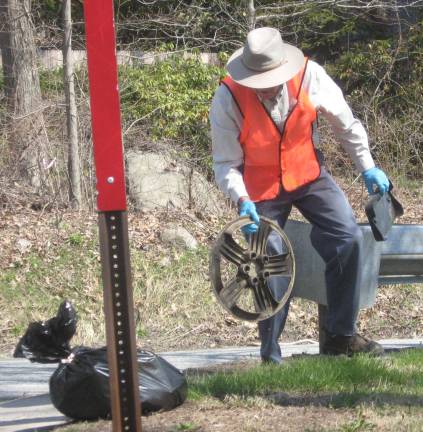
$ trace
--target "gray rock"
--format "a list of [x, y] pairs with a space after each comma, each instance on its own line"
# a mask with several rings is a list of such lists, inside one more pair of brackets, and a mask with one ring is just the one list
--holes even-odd
[[160, 236], [162, 241], [169, 244], [185, 248], [192, 250], [196, 249], [198, 247], [198, 243], [196, 239], [184, 228], [174, 224], [167, 226], [163, 231]]
[[126, 157], [127, 174], [129, 185], [129, 195], [135, 202], [136, 207], [141, 210], [160, 208], [178, 208], [182, 209], [193, 208], [200, 211], [208, 211], [215, 215], [222, 215], [224, 198], [214, 185], [210, 183], [200, 174], [181, 162], [177, 162], [169, 156], [151, 152], [129, 151]]
[[16, 241], [16, 247], [21, 254], [23, 254], [27, 252], [31, 249], [32, 245], [32, 244], [29, 240], [22, 238], [21, 238]]

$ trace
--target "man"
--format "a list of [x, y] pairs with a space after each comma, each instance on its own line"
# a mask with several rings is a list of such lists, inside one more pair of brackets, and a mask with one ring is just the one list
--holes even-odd
[[[271, 28], [260, 28], [249, 32], [244, 46], [233, 54], [226, 65], [229, 75], [222, 81], [213, 98], [210, 114], [215, 178], [218, 185], [238, 206], [240, 216], [249, 215], [253, 222], [245, 227], [245, 234], [256, 232], [260, 215], [276, 220], [282, 229], [294, 204], [312, 225], [311, 242], [325, 262], [328, 308], [324, 354], [344, 354], [351, 355], [362, 352], [380, 354], [384, 351], [380, 345], [357, 334], [356, 325], [359, 305], [362, 235], [346, 197], [323, 166], [323, 157], [315, 146], [318, 142], [317, 115], [322, 115], [328, 120], [335, 134], [361, 173], [369, 193], [386, 193], [390, 184], [383, 171], [376, 168], [369, 149], [367, 135], [361, 123], [354, 117], [339, 88], [321, 66], [306, 58], [298, 48], [283, 42], [278, 30]], [[264, 362], [281, 363], [281, 354], [278, 340], [284, 327], [289, 307], [289, 301], [282, 310], [273, 317], [259, 322], [259, 333], [261, 340], [261, 357]], [[270, 287], [276, 297], [282, 297], [284, 286], [277, 281]], [[267, 247], [280, 254], [280, 245], [272, 238]]]

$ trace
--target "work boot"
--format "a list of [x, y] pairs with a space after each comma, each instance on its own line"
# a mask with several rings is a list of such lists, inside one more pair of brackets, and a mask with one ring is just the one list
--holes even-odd
[[326, 334], [326, 339], [322, 349], [322, 354], [333, 355], [346, 355], [350, 357], [356, 354], [363, 353], [367, 353], [374, 356], [381, 356], [384, 352], [383, 347], [378, 343], [368, 339], [358, 334], [350, 336]]

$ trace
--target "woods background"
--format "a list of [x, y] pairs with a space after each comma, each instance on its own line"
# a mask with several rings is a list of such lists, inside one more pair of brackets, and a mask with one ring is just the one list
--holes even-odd
[[[420, 187], [423, 176], [423, 116], [422, 109], [423, 35], [423, 1], [345, 1], [341, 0], [273, 1], [238, 0], [234, 1], [114, 0], [118, 51], [129, 52], [128, 61], [119, 68], [123, 132], [125, 148], [151, 148], [160, 149], [183, 158], [212, 179], [208, 114], [211, 99], [220, 78], [225, 75], [224, 64], [231, 52], [242, 45], [248, 31], [253, 27], [272, 26], [279, 28], [285, 41], [299, 46], [306, 55], [322, 64], [343, 89], [354, 111], [368, 130], [372, 152], [378, 164], [387, 171], [396, 184], [412, 188]], [[25, 201], [37, 206], [91, 208], [95, 206], [87, 73], [84, 61], [74, 65], [72, 50], [85, 50], [83, 10], [81, 1], [59, 0], [0, 0], [0, 43], [2, 54], [2, 70], [0, 81], [0, 198], [3, 208]], [[352, 182], [358, 174], [322, 121], [322, 145], [330, 171]], [[43, 68], [40, 62], [40, 51], [59, 50], [63, 52], [63, 66], [52, 70]], [[209, 54], [213, 64], [203, 62], [200, 54]]]

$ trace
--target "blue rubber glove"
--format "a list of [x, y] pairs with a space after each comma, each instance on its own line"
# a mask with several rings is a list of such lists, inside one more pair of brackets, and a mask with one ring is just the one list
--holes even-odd
[[[379, 168], [374, 167], [369, 169], [362, 172], [363, 179], [369, 194], [373, 194], [378, 193], [381, 195], [389, 191], [389, 181], [385, 173]], [[374, 186], [377, 186], [375, 191]]]
[[247, 235], [255, 233], [258, 229], [258, 225], [260, 220], [254, 202], [249, 200], [245, 200], [240, 203], [239, 208], [239, 216], [249, 216], [254, 223], [249, 224], [245, 226], [241, 229], [244, 234]]

